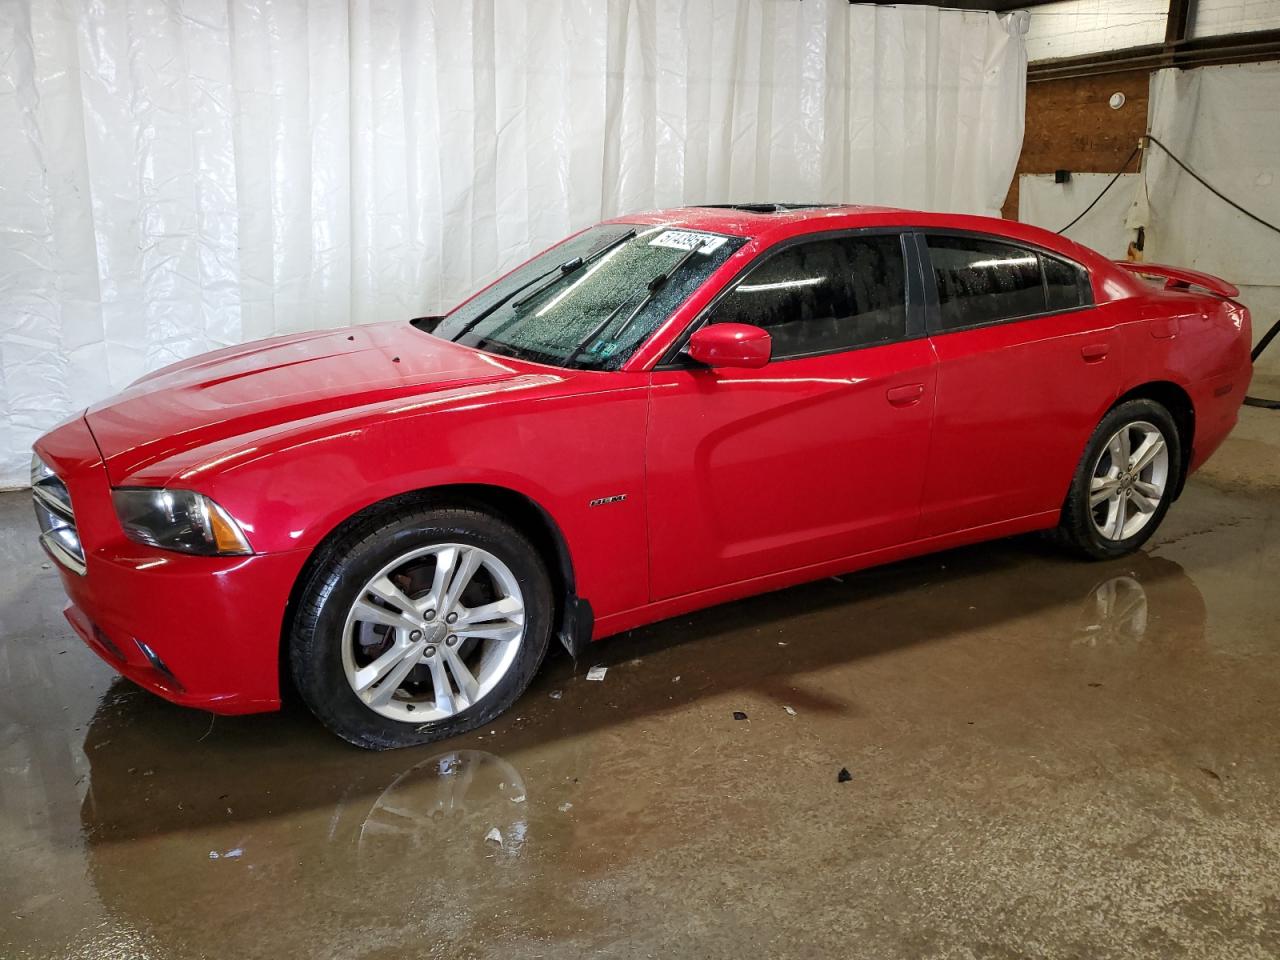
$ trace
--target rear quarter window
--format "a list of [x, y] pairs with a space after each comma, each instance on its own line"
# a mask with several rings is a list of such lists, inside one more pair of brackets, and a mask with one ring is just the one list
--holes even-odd
[[1046, 254], [1041, 256], [1044, 271], [1048, 310], [1053, 311], [1071, 309], [1091, 305], [1093, 301], [1092, 288], [1088, 272], [1083, 268]]
[[1086, 307], [1094, 303], [1089, 273], [1081, 266], [1048, 253], [995, 239], [963, 235], [931, 235], [926, 238], [938, 299], [938, 324], [940, 331], [955, 330]]

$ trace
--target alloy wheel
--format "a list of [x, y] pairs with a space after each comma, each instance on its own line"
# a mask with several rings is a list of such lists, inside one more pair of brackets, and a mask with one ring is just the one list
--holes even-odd
[[359, 699], [378, 715], [403, 722], [428, 723], [449, 718], [479, 702], [494, 689], [513, 665], [525, 632], [525, 605], [520, 585], [510, 568], [494, 554], [470, 544], [443, 543], [419, 548], [397, 557], [366, 582], [347, 614], [342, 637], [342, 661], [348, 682]]
[[1090, 512], [1095, 529], [1103, 538], [1113, 541], [1123, 541], [1135, 536], [1149, 523], [1166, 495], [1169, 478], [1169, 450], [1163, 434], [1156, 426], [1146, 421], [1134, 421], [1120, 428], [1109, 440], [1098, 457], [1091, 476], [1089, 499]]

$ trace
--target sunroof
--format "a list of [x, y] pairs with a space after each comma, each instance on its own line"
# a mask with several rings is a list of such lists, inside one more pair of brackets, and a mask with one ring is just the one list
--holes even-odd
[[729, 209], [755, 213], [779, 213], [798, 210], [830, 208], [839, 205], [827, 203], [730, 203], [726, 204], [700, 204], [694, 205], [700, 208], [715, 209]]

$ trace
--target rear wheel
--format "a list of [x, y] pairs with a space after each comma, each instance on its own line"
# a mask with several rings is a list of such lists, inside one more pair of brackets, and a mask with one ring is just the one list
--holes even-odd
[[1137, 549], [1153, 535], [1167, 511], [1179, 482], [1182, 461], [1179, 435], [1171, 414], [1162, 406], [1152, 400], [1138, 399], [1119, 404], [1102, 419], [1090, 440], [1073, 479], [1057, 533], [1059, 539], [1090, 558], [1104, 559], [1125, 555]]
[[376, 517], [359, 523], [326, 548], [304, 587], [291, 639], [290, 662], [297, 689], [316, 716], [335, 733], [358, 746], [379, 749], [427, 743], [473, 730], [504, 711], [524, 691], [545, 654], [551, 628], [552, 602], [549, 577], [535, 549], [517, 530], [488, 514], [466, 509], [415, 509], [401, 515]]

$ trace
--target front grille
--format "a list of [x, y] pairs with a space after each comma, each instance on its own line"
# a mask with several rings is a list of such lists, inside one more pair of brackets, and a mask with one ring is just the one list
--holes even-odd
[[41, 530], [40, 541], [56, 561], [79, 575], [84, 575], [86, 569], [84, 553], [76, 526], [70, 495], [65, 485], [38, 456], [33, 456], [31, 467], [31, 483], [36, 516]]

